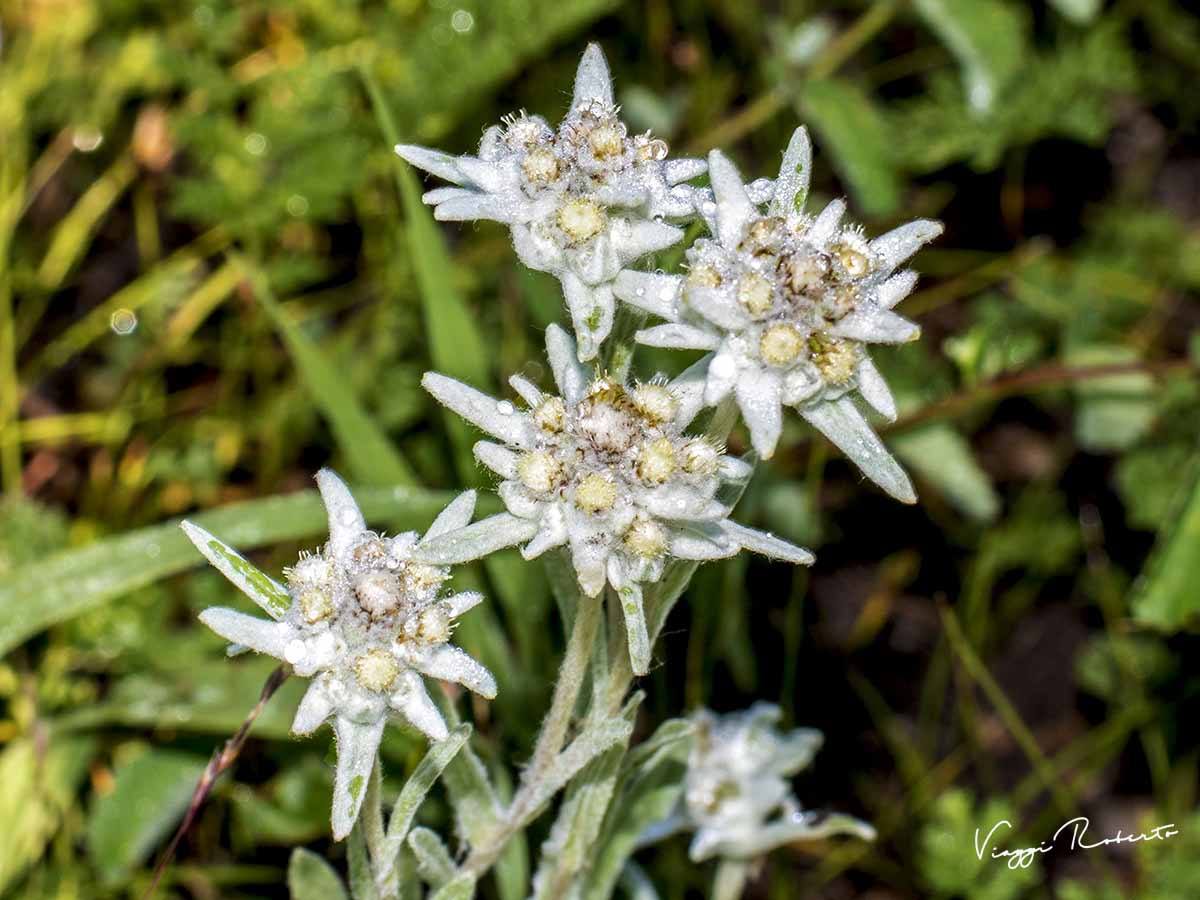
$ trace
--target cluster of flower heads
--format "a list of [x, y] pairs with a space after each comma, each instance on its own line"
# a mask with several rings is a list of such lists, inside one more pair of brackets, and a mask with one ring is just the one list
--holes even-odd
[[222, 606], [205, 609], [200, 620], [239, 649], [255, 650], [288, 663], [295, 674], [313, 679], [296, 713], [291, 730], [300, 735], [310, 734], [332, 717], [338, 752], [332, 812], [334, 838], [345, 838], [354, 824], [388, 716], [398, 716], [435, 741], [447, 737], [447, 726], [424, 686], [422, 675], [458, 683], [489, 699], [496, 695], [496, 681], [486, 668], [450, 642], [455, 619], [482, 601], [482, 595], [472, 592], [445, 595], [443, 587], [450, 570], [424, 561], [421, 551], [426, 542], [467, 526], [475, 508], [474, 492], [461, 493], [436, 519], [423, 537], [412, 531], [388, 538], [368, 529], [360, 510], [340, 477], [323, 469], [316, 478], [328, 514], [329, 540], [319, 552], [304, 555], [286, 574], [286, 587], [267, 576], [217, 538], [191, 522], [183, 522], [184, 531], [206, 558], [271, 617], [266, 621]]
[[844, 833], [873, 841], [876, 832], [869, 824], [842, 814], [827, 814], [804, 811], [792, 793], [789, 778], [809, 765], [823, 742], [822, 733], [812, 729], [797, 729], [785, 734], [776, 729], [782, 713], [774, 704], [759, 702], [746, 710], [720, 716], [703, 709], [693, 715], [694, 735], [686, 773], [682, 808], [676, 816], [678, 826], [695, 832], [688, 852], [696, 863], [716, 856], [732, 858], [756, 858], [783, 844]]
[[[887, 419], [896, 417], [895, 399], [867, 353], [867, 344], [908, 342], [920, 336], [918, 327], [891, 311], [915, 287], [916, 273], [897, 268], [942, 229], [939, 223], [919, 219], [869, 241], [858, 226], [843, 225], [845, 201], [835, 199], [814, 217], [805, 213], [813, 152], [805, 129], [795, 130], [777, 179], [744, 183], [732, 163], [717, 150], [705, 161], [668, 159], [666, 143], [645, 135], [630, 137], [614, 106], [610, 73], [600, 48], [591, 44], [579, 66], [571, 108], [556, 132], [539, 117], [523, 115], [486, 131], [477, 157], [457, 157], [408, 144], [395, 148], [406, 160], [458, 186], [433, 190], [425, 196], [439, 219], [490, 219], [509, 224], [517, 254], [526, 265], [559, 276], [570, 312], [581, 362], [593, 359], [610, 331], [617, 300], [665, 319], [666, 323], [639, 331], [637, 341], [652, 346], [706, 351], [702, 404], [713, 407], [732, 394], [748, 427], [757, 453], [771, 457], [782, 431], [782, 408], [789, 405], [839, 447], [866, 475], [899, 500], [915, 503], [913, 486], [854, 402], [856, 394]], [[630, 268], [638, 259], [679, 242], [684, 233], [662, 219], [702, 219], [711, 233], [688, 250], [686, 275], [654, 274]], [[711, 190], [686, 183], [708, 170]]]
[[448, 563], [473, 558], [485, 549], [525, 542], [522, 553], [529, 560], [555, 547], [568, 546], [581, 590], [594, 597], [609, 583], [617, 592], [625, 618], [633, 672], [644, 675], [650, 663], [650, 649], [641, 584], [659, 580], [668, 559], [709, 560], [732, 556], [744, 548], [801, 565], [812, 562], [812, 554], [781, 539], [729, 521], [732, 504], [719, 499], [726, 484], [743, 485], [750, 475], [750, 465], [729, 455], [710, 438], [685, 433], [701, 406], [702, 381], [689, 371], [676, 380], [627, 384], [590, 372], [577, 361], [575, 342], [562, 329], [552, 325], [547, 332], [547, 351], [559, 393], [547, 395], [518, 375], [510, 382], [527, 407], [493, 399], [464, 384], [435, 373], [427, 373], [422, 383], [437, 399], [503, 443], [481, 441], [474, 446], [477, 459], [502, 478], [498, 491], [509, 512], [484, 520], [461, 532], [448, 534], [425, 548], [430, 557]]
[[615, 304], [612, 283], [619, 272], [643, 257], [679, 243], [684, 232], [663, 220], [694, 217], [699, 191], [685, 183], [706, 171], [702, 159], [667, 159], [667, 143], [646, 134], [630, 135], [615, 106], [609, 68], [598, 45], [588, 47], [578, 68], [571, 108], [555, 130], [543, 118], [522, 113], [486, 130], [476, 156], [453, 156], [418, 146], [400, 145], [395, 149], [405, 160], [457, 186], [432, 190], [424, 197], [440, 220], [491, 220], [509, 225], [517, 255], [528, 267], [560, 278], [583, 360], [593, 359], [612, 326]]
[[[398, 716], [435, 741], [447, 737], [446, 725], [426, 690], [422, 677], [454, 681], [489, 699], [497, 692], [492, 674], [450, 642], [455, 619], [483, 600], [479, 593], [445, 593], [449, 567], [519, 543], [527, 560], [564, 546], [583, 593], [595, 597], [610, 585], [624, 614], [631, 669], [644, 675], [652, 653], [642, 586], [660, 580], [670, 560], [712, 560], [747, 550], [801, 565], [813, 562], [809, 551], [728, 519], [752, 468], [708, 436], [687, 431], [701, 410], [734, 397], [761, 457], [772, 455], [782, 428], [782, 406], [792, 406], [892, 495], [911, 503], [912, 486], [854, 404], [855, 393], [887, 418], [896, 415], [890, 391], [866, 352], [866, 344], [914, 340], [919, 329], [890, 310], [914, 288], [915, 274], [896, 268], [941, 230], [937, 223], [918, 220], [871, 241], [841, 221], [846, 205], [837, 199], [814, 218], [805, 214], [812, 151], [803, 127], [794, 134], [778, 178], [746, 183], [718, 150], [705, 160], [668, 158], [668, 145], [648, 134], [630, 136], [614, 103], [610, 74], [600, 47], [591, 44], [579, 65], [571, 108], [557, 129], [523, 112], [486, 131], [477, 156], [459, 156], [405, 144], [395, 148], [407, 161], [454, 184], [425, 194], [442, 220], [490, 219], [508, 225], [521, 262], [560, 279], [576, 336], [551, 325], [545, 339], [557, 393], [546, 393], [519, 375], [509, 381], [525, 406], [494, 399], [448, 377], [427, 372], [422, 384], [438, 400], [498, 440], [476, 443], [475, 457], [500, 478], [498, 491], [507, 511], [471, 524], [476, 495], [468, 491], [449, 504], [422, 537], [413, 532], [389, 538], [369, 530], [346, 486], [328, 469], [316, 476], [329, 515], [330, 541], [288, 570], [285, 587], [191, 522], [183, 527], [202, 554], [271, 617], [265, 621], [223, 607], [205, 610], [200, 619], [234, 646], [275, 656], [312, 681], [297, 711], [292, 730], [308, 735], [330, 718], [339, 744], [332, 818], [335, 839], [347, 836], [358, 814], [386, 721]], [[870, 826], [845, 817], [816, 817], [800, 810], [785, 779], [808, 763], [820, 744], [819, 732], [777, 733], [778, 709], [760, 704], [732, 717], [698, 713], [680, 820], [696, 831], [691, 856], [755, 856], [788, 841], [846, 831], [871, 838]], [[708, 351], [678, 378], [630, 383], [587, 367], [611, 332], [617, 300], [666, 320], [636, 334], [641, 344]], [[711, 235], [688, 250], [686, 275], [640, 273], [629, 266], [683, 240], [676, 222], [703, 219]], [[708, 171], [711, 189], [687, 183]]]

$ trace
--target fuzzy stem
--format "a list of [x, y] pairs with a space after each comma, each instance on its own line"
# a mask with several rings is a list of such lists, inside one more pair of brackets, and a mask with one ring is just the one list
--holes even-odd
[[537, 787], [557, 758], [563, 746], [588, 667], [602, 616], [603, 598], [602, 594], [595, 597], [581, 596], [564, 656], [559, 671], [550, 709], [546, 715], [529, 764], [523, 774], [520, 786], [507, 810], [504, 823], [486, 841], [474, 847], [462, 870], [480, 876], [494, 864], [510, 838], [526, 824], [538, 811], [531, 805], [538, 794]]

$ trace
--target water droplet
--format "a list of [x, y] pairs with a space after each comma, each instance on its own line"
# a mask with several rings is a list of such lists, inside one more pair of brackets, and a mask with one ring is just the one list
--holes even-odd
[[497, 411], [503, 415], [511, 415], [514, 411], [514, 407], [512, 403], [508, 401], [501, 401], [497, 403]]
[[711, 215], [715, 213], [716, 209], [716, 204], [711, 201], [705, 201], [700, 208], [705, 215]]
[[356, 512], [352, 507], [345, 507], [339, 512], [338, 517], [339, 521], [344, 525], [350, 525], [355, 523], [357, 517]]
[[266, 137], [258, 132], [248, 134], [244, 140], [244, 146], [247, 152], [255, 156], [260, 156], [266, 152], [268, 145], [268, 141]]
[[285, 205], [288, 213], [292, 216], [298, 218], [303, 216], [309, 211], [309, 202], [303, 195], [297, 194], [293, 194], [287, 200]]
[[451, 17], [451, 26], [455, 32], [462, 34], [469, 32], [472, 28], [474, 24], [474, 17], [468, 10], [460, 9], [454, 12]]
[[89, 153], [97, 149], [103, 143], [103, 134], [94, 128], [86, 126], [82, 126], [75, 129], [72, 135], [72, 143], [76, 150], [86, 153]]
[[122, 336], [131, 334], [137, 328], [138, 320], [136, 314], [131, 310], [125, 308], [121, 308], [114, 311], [110, 317], [110, 328], [117, 334]]
[[158, 557], [161, 551], [159, 544], [155, 543], [149, 543], [145, 549], [146, 555], [152, 558]]
[[643, 297], [646, 293], [645, 288], [640, 287], [635, 290], [635, 295], [639, 297]]

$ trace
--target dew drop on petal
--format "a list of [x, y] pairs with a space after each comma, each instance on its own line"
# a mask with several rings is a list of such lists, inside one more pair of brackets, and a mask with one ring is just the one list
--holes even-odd
[[500, 401], [497, 405], [497, 411], [503, 415], [511, 415], [514, 411], [514, 407], [512, 403], [508, 401]]

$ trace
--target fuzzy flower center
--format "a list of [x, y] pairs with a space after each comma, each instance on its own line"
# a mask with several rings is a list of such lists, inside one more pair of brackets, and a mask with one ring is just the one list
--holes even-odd
[[557, 215], [557, 225], [571, 244], [582, 244], [604, 231], [607, 218], [603, 208], [597, 203], [589, 198], [580, 197], [568, 200], [560, 206]]

